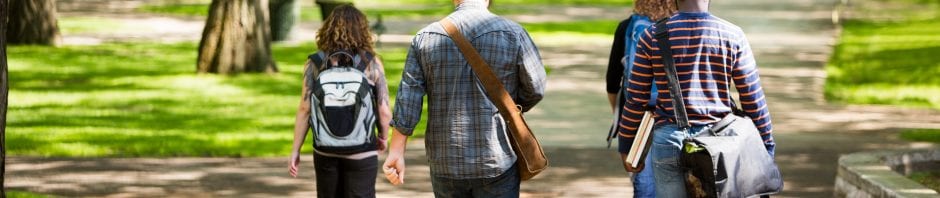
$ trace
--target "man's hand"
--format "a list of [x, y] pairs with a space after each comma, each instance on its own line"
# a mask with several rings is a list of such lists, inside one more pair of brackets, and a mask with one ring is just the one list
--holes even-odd
[[627, 154], [623, 153], [620, 153], [622, 163], [626, 172], [635, 173], [639, 172], [643, 170], [645, 165], [641, 162], [636, 168], [634, 168], [627, 162], [626, 157], [627, 159]]
[[383, 166], [383, 171], [385, 174], [387, 180], [394, 185], [400, 185], [404, 183], [405, 169], [405, 163], [403, 158], [402, 153], [394, 152], [390, 152]]
[[299, 152], [297, 151], [293, 151], [289, 160], [289, 172], [291, 176], [296, 178], [298, 174], [300, 159]]

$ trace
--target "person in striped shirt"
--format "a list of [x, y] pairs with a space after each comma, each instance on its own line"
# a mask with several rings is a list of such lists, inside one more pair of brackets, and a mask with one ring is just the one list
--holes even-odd
[[[691, 126], [687, 135], [677, 127], [661, 53], [654, 35], [657, 27], [651, 27], [643, 35], [636, 47], [635, 58], [625, 91], [627, 101], [624, 107], [625, 114], [621, 116], [620, 136], [621, 142], [631, 143], [649, 100], [656, 100], [655, 123], [651, 153], [654, 165], [654, 175], [656, 182], [656, 195], [663, 197], [685, 197], [684, 175], [678, 164], [683, 139], [707, 130], [713, 124], [732, 111], [731, 85], [738, 89], [741, 106], [760, 131], [766, 150], [773, 157], [775, 144], [773, 140], [771, 118], [761, 85], [754, 55], [741, 28], [709, 13], [708, 8], [709, 0], [677, 0], [677, 6], [679, 13], [667, 19], [668, 36], [675, 62], [679, 81]], [[652, 85], [658, 87], [658, 98], [650, 98]], [[627, 170], [634, 172], [640, 172], [641, 168]]]

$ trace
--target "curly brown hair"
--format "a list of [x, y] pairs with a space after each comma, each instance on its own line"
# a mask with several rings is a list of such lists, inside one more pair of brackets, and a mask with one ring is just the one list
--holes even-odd
[[664, 18], [672, 16], [677, 10], [675, 6], [674, 0], [634, 0], [634, 13], [650, 17], [651, 20], [656, 21], [660, 20]]
[[347, 4], [336, 7], [323, 23], [317, 34], [317, 45], [320, 50], [328, 52], [333, 52], [342, 50], [351, 51], [357, 53], [367, 52], [375, 55], [372, 44], [373, 40], [372, 34], [369, 28], [369, 23], [365, 15], [359, 10], [351, 5]]

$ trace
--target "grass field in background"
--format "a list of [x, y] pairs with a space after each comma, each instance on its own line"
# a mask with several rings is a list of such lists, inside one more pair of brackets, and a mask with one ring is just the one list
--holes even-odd
[[5, 194], [7, 198], [46, 198], [51, 196], [46, 195], [29, 192], [21, 191], [14, 191], [6, 190]]
[[911, 141], [930, 142], [940, 144], [940, 129], [910, 129], [901, 132], [900, 137], [903, 139]]
[[[423, 17], [430, 18], [439, 18], [445, 16], [453, 11], [453, 6], [432, 6], [418, 5], [420, 6], [387, 8], [387, 6], [377, 7], [360, 7], [363, 13], [368, 16], [370, 21], [376, 21], [376, 16], [381, 15], [384, 19], [409, 18], [419, 18]], [[195, 16], [204, 17], [208, 15], [209, 7], [209, 3], [202, 3], [198, 4], [181, 4], [159, 5], [145, 5], [137, 9], [141, 12], [160, 14], [165, 14], [177, 16]], [[319, 7], [313, 6], [302, 6], [300, 13], [300, 21], [321, 21], [321, 13]], [[534, 12], [534, 10], [522, 7], [500, 8], [493, 8], [491, 11], [498, 14], [521, 14]]]
[[915, 181], [924, 185], [927, 187], [937, 191], [940, 191], [940, 171], [925, 171], [923, 172], [915, 172], [911, 174], [911, 175], [907, 177], [910, 178]]
[[[355, 3], [373, 22], [377, 15], [390, 18], [418, 18], [422, 17], [433, 18], [440, 18], [452, 12], [454, 8], [450, 1], [432, 0], [393, 0], [389, 1], [356, 1]], [[599, 1], [591, 0], [511, 0], [504, 0], [489, 9], [493, 12], [500, 15], [532, 13], [539, 11], [536, 6], [605, 6], [609, 5], [614, 6], [628, 6], [633, 1], [619, 0], [603, 0]], [[204, 17], [208, 15], [210, 1], [205, 1], [201, 2], [193, 2], [174, 4], [154, 4], [141, 6], [137, 10], [141, 12], [182, 16], [199, 16]], [[320, 8], [314, 4], [301, 4], [301, 8], [300, 17], [301, 21], [319, 21], [321, 16]]]
[[[940, 53], [940, 16], [940, 2], [932, 1], [914, 1], [914, 5], [926, 10], [915, 12], [887, 12], [903, 16], [896, 20], [886, 20], [874, 18], [857, 18], [844, 21], [842, 35], [827, 68], [828, 75], [825, 92], [828, 99], [840, 102], [856, 104], [883, 104], [940, 109], [940, 56], [935, 55]], [[878, 13], [878, 7], [859, 6], [867, 12]], [[908, 3], [912, 0], [896, 0], [898, 4]]]
[[[281, 72], [277, 74], [250, 74], [230, 76], [194, 74], [197, 44], [192, 42], [171, 44], [147, 43], [107, 43], [99, 45], [50, 47], [32, 46], [10, 46], [8, 50], [11, 88], [7, 131], [8, 153], [14, 156], [98, 157], [218, 156], [235, 157], [282, 156], [289, 154], [294, 118], [300, 97], [302, 63], [307, 55], [315, 51], [314, 44], [289, 45], [274, 44], [273, 55]], [[592, 21], [531, 23], [522, 24], [541, 46], [564, 45], [563, 41], [589, 43], [609, 44], [618, 21]], [[64, 34], [127, 32], [139, 31], [137, 27], [107, 18], [65, 17], [58, 20]], [[406, 48], [385, 47], [378, 50], [384, 61], [392, 99], [397, 92], [406, 53]], [[190, 1], [204, 4], [189, 4], [178, 6], [143, 7], [151, 12], [198, 16], [207, 10], [207, 1]], [[446, 9], [409, 12], [418, 16], [446, 15], [452, 8], [444, 5]], [[397, 13], [407, 9], [423, 9], [427, 8], [402, 6], [391, 8], [373, 8], [379, 12]], [[423, 136], [425, 124], [423, 120], [415, 131], [416, 136]], [[519, 3], [544, 3], [549, 1], [504, 1]], [[304, 152], [312, 152], [309, 137]], [[304, 17], [319, 17], [319, 13], [314, 13]], [[573, 4], [585, 1], [564, 1]], [[400, 3], [413, 0], [396, 0]], [[523, 9], [512, 12], [527, 12]]]
[[[294, 117], [300, 98], [302, 65], [307, 55], [315, 50], [314, 44], [295, 46], [275, 45], [273, 52], [281, 72], [277, 74], [250, 74], [231, 76], [194, 74], [197, 47], [196, 43], [164, 44], [134, 44], [106, 44], [94, 46], [66, 46], [57, 48], [33, 46], [10, 46], [8, 50], [11, 79], [10, 105], [7, 133], [7, 154], [37, 156], [79, 156], [88, 157], [111, 156], [124, 157], [147, 156], [280, 156], [288, 155], [291, 142]], [[392, 94], [396, 94], [406, 50], [400, 49], [379, 50], [385, 59], [387, 76]], [[422, 122], [417, 130], [420, 136], [424, 126]], [[312, 151], [308, 145], [304, 151]]]

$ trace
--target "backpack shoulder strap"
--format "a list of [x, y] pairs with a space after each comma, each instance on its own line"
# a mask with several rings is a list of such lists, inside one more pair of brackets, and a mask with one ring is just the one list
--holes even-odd
[[688, 116], [685, 105], [678, 78], [674, 59], [669, 39], [667, 21], [668, 23], [668, 18], [657, 22], [654, 26], [655, 36], [662, 56], [662, 60], [668, 83], [669, 92], [672, 98], [672, 102], [677, 126], [678, 124], [680, 130], [687, 130], [691, 126], [688, 120]]
[[374, 60], [374, 56], [372, 53], [366, 52], [361, 52], [363, 53], [359, 54], [360, 60], [359, 64], [357, 64], [357, 69], [361, 69], [360, 70], [365, 72], [366, 71], [370, 68], [371, 64]]
[[325, 57], [324, 52], [320, 51], [316, 52], [316, 53], [308, 55], [308, 59], [310, 59], [318, 69], [324, 66], [324, 59]]
[[622, 35], [624, 39], [624, 43], [625, 47], [624, 52], [626, 53], [628, 52], [630, 48], [629, 44], [631, 41], [633, 33], [632, 28], [634, 21], [633, 21], [635, 16], [634, 15], [630, 15], [626, 20], [628, 21], [624, 30], [624, 35]]

